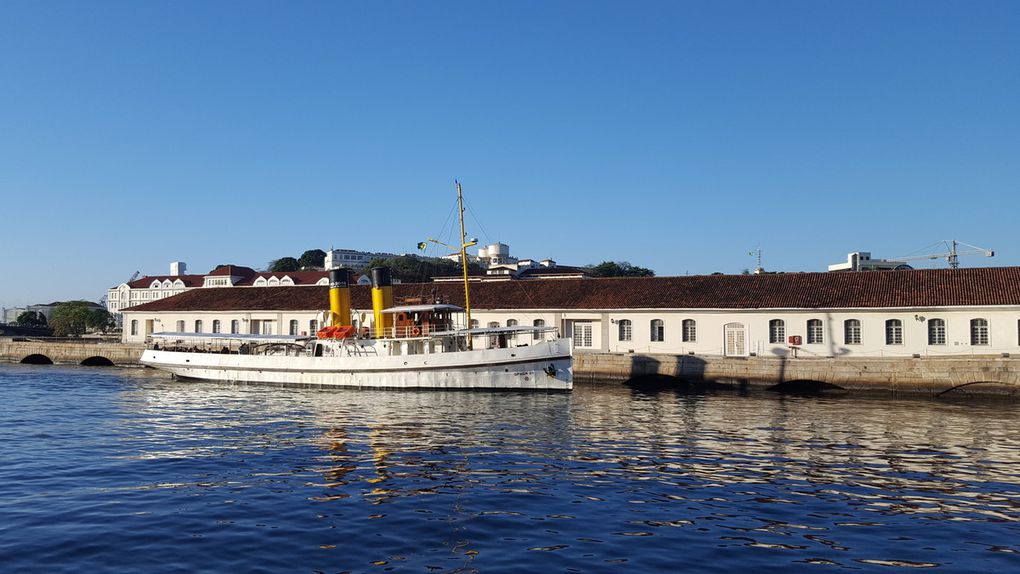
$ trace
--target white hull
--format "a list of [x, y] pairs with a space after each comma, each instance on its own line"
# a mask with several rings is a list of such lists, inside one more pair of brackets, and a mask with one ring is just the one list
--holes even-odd
[[249, 355], [146, 350], [140, 361], [144, 365], [167, 371], [179, 377], [212, 381], [371, 388], [429, 388], [446, 389], [469, 388], [496, 389], [572, 389], [572, 367], [570, 338], [519, 347], [440, 353], [385, 356], [354, 356], [332, 357]]

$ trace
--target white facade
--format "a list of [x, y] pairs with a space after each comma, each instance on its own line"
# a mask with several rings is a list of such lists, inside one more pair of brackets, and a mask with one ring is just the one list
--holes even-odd
[[[861, 357], [995, 355], [1020, 352], [1020, 307], [955, 307], [951, 308], [800, 310], [617, 310], [586, 311], [568, 310], [472, 310], [472, 318], [481, 326], [534, 326], [536, 321], [559, 328], [562, 333], [573, 338], [577, 352], [689, 354], [715, 356], [780, 356], [813, 357], [857, 356]], [[214, 322], [218, 321], [219, 332], [230, 333], [234, 321], [240, 333], [304, 334], [316, 332], [321, 320], [320, 311], [262, 312], [148, 312], [126, 311], [123, 335], [124, 342], [141, 342], [151, 332], [213, 332]], [[372, 310], [359, 310], [366, 318], [371, 324]], [[789, 337], [800, 336], [801, 344], [791, 345]]]
[[848, 254], [846, 263], [833, 264], [828, 266], [828, 271], [832, 272], [837, 271], [874, 271], [897, 270], [912, 269], [905, 261], [897, 260], [871, 259], [871, 252], [853, 252]]

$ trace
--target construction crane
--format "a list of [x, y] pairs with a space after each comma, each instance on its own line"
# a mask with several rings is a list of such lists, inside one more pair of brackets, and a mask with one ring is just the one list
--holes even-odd
[[[986, 249], [955, 240], [944, 240], [929, 247], [941, 244], [945, 245], [948, 251], [923, 255], [900, 257], [895, 258], [896, 261], [900, 261], [945, 259], [951, 268], [955, 269], [959, 267], [959, 256], [964, 255], [969, 255], [982, 254], [986, 257], [994, 257], [995, 253], [994, 250]], [[966, 249], [958, 249], [958, 246], [962, 246]]]
[[128, 279], [127, 283], [131, 283], [132, 282], [138, 278], [141, 272], [136, 270], [129, 280]]

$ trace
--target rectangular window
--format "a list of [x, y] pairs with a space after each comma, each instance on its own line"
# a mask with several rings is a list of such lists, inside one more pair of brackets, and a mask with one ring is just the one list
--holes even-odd
[[657, 319], [651, 321], [650, 326], [650, 340], [654, 342], [660, 342], [664, 341], [664, 324], [662, 320]]
[[903, 333], [902, 322], [897, 319], [886, 320], [886, 345], [903, 345]]
[[632, 341], [632, 324], [630, 320], [620, 320], [619, 323], [619, 341]]
[[988, 321], [984, 319], [973, 319], [971, 322], [971, 344], [976, 345], [985, 346], [989, 344], [989, 334]]
[[775, 319], [777, 320], [771, 320], [769, 324], [769, 343], [785, 343], [785, 322], [782, 320]]
[[823, 330], [822, 321], [817, 319], [812, 319], [807, 322], [807, 344], [819, 344], [823, 343]]
[[682, 321], [682, 342], [696, 342], [696, 321], [689, 319]]
[[928, 323], [928, 345], [946, 345], [946, 332], [945, 321], [941, 319], [931, 319]]

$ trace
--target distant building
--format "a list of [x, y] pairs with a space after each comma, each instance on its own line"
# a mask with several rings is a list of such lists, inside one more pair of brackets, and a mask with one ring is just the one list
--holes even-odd
[[880, 259], [872, 259], [870, 252], [853, 252], [848, 254], [847, 258], [847, 262], [829, 265], [827, 270], [831, 272], [840, 271], [872, 271], [903, 270], [912, 269], [912, 267], [903, 261]]
[[325, 267], [326, 270], [342, 267], [346, 267], [355, 270], [362, 270], [372, 259], [386, 259], [397, 257], [397, 254], [382, 252], [368, 252], [349, 249], [333, 249], [326, 252]]
[[12, 308], [3, 308], [1, 318], [3, 323], [10, 324], [14, 324], [16, 321], [18, 316], [29, 310], [27, 307], [16, 307]]
[[226, 265], [220, 266], [206, 274], [186, 274], [186, 265], [183, 261], [171, 262], [169, 275], [145, 276], [108, 289], [106, 308], [119, 322], [122, 309], [151, 302], [199, 288], [246, 287], [303, 286], [312, 285], [328, 285], [328, 273], [324, 271], [272, 272], [260, 272], [246, 266]]
[[[498, 242], [479, 248], [477, 257], [469, 257], [469, 261], [476, 262], [485, 269], [484, 276], [474, 275], [471, 279], [475, 281], [490, 280], [556, 278], [579, 278], [587, 275], [584, 268], [560, 266], [552, 259], [535, 260], [531, 259], [519, 259], [510, 255], [510, 245]], [[435, 277], [434, 280], [439, 282], [459, 280], [461, 275]], [[443, 258], [460, 263], [460, 257], [459, 253], [452, 253]]]
[[[42, 314], [48, 323], [50, 321], [53, 309], [63, 302], [50, 302], [52, 303], [29, 305], [27, 307], [3, 308], [2, 323], [12, 324], [16, 323], [18, 316], [25, 312], [36, 312]], [[87, 302], [90, 307], [99, 308], [104, 308], [100, 305], [93, 302]]]

